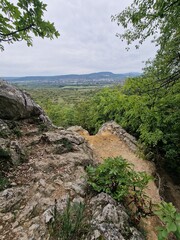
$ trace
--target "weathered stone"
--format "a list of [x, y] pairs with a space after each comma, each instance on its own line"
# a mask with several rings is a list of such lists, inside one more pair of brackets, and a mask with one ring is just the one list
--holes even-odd
[[41, 138], [42, 142], [52, 143], [57, 144], [73, 144], [79, 145], [83, 143], [84, 142], [84, 138], [79, 135], [80, 134], [69, 132], [65, 130], [61, 130], [59, 131], [50, 131], [46, 133], [43, 134]]
[[[12, 168], [7, 175], [11, 182], [12, 188], [0, 192], [0, 239], [41, 240], [49, 240], [49, 236], [47, 224], [53, 220], [55, 206], [58, 212], [62, 213], [66, 207], [69, 198], [74, 202], [81, 202], [85, 203], [92, 213], [92, 218], [90, 222], [92, 226], [92, 232], [83, 238], [89, 240], [94, 240], [102, 238], [106, 240], [142, 240], [138, 231], [129, 226], [128, 219], [125, 209], [108, 195], [102, 193], [92, 198], [89, 202], [86, 190], [87, 185], [85, 167], [93, 163], [93, 155], [91, 149], [83, 137], [74, 131], [80, 132], [84, 130], [80, 127], [76, 127], [67, 130], [55, 127], [43, 134], [38, 131], [38, 125], [33, 122], [29, 117], [38, 117], [42, 123], [49, 121], [41, 109], [26, 93], [7, 83], [0, 81], [0, 119], [10, 119], [8, 126], [4, 121], [0, 121], [0, 131], [8, 135], [16, 126], [13, 119], [25, 119], [18, 122], [17, 126], [22, 130], [23, 134], [17, 139], [15, 133], [8, 139], [0, 138], [0, 158], [4, 153], [5, 161], [2, 162], [7, 164], [7, 159], [13, 166], [21, 163], [24, 156], [24, 152], [28, 151], [29, 156], [29, 161], [16, 168]], [[127, 138], [124, 131], [119, 131], [117, 126], [114, 126], [113, 131], [117, 131]], [[89, 134], [85, 130], [83, 134]]]
[[52, 207], [48, 209], [43, 213], [44, 220], [46, 224], [50, 222], [53, 218], [53, 207]]
[[0, 161], [1, 167], [2, 169], [6, 169], [10, 166], [17, 165], [25, 161], [26, 160], [26, 156], [24, 152], [23, 148], [17, 140], [13, 141], [8, 140], [6, 139], [0, 138]]
[[111, 122], [108, 122], [102, 125], [103, 126], [99, 129], [98, 134], [100, 134], [105, 131], [108, 131], [116, 135], [126, 143], [130, 149], [134, 152], [136, 152], [137, 148], [137, 143], [136, 138], [131, 135], [125, 131], [122, 127], [115, 122], [113, 121], [109, 121]]
[[22, 200], [23, 202], [23, 197], [27, 189], [23, 187], [19, 187], [21, 188], [14, 188], [3, 190], [5, 191], [0, 192], [0, 212], [9, 212], [13, 211], [14, 207], [16, 210], [18, 206], [19, 209], [21, 205]]
[[118, 203], [108, 195], [104, 193], [101, 193], [91, 199], [90, 204], [90, 208], [92, 212], [92, 219], [91, 221], [92, 229], [94, 229], [92, 233], [88, 235], [86, 239], [89, 240], [95, 239], [99, 239], [100, 235], [105, 240], [113, 239], [116, 240], [127, 240], [131, 239], [142, 240], [144, 239], [140, 232], [133, 228], [129, 226], [128, 218], [129, 218], [124, 208], [121, 204]]
[[15, 141], [11, 141], [10, 144], [10, 148], [11, 160], [13, 164], [13, 165], [17, 165], [25, 161], [26, 159], [26, 157], [25, 152], [24, 152], [22, 147], [18, 141], [17, 140]]
[[15, 120], [28, 118], [36, 116], [45, 116], [45, 115], [42, 109], [32, 100], [28, 94], [12, 85], [4, 81], [0, 81], [0, 103], [1, 101], [0, 108], [0, 118], [3, 119]]
[[81, 127], [82, 126], [72, 126], [67, 129], [69, 131], [76, 132], [80, 134], [81, 134], [81, 136], [89, 135], [89, 132]]

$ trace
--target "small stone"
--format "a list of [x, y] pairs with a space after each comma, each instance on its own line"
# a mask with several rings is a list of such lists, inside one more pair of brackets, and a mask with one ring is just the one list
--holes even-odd
[[51, 208], [49, 209], [47, 209], [43, 214], [44, 219], [45, 223], [49, 223], [52, 218], [53, 220], [53, 214], [52, 213], [53, 209]]
[[59, 179], [55, 179], [57, 180], [54, 180], [54, 184], [55, 183], [60, 186], [64, 185], [63, 184], [63, 181]]
[[17, 186], [17, 183], [13, 182], [12, 181], [11, 186]]
[[16, 223], [15, 221], [12, 225], [13, 230], [14, 229], [18, 227], [19, 223], [17, 220]]
[[3, 191], [2, 196], [6, 198], [7, 199], [11, 199], [12, 198], [14, 194], [12, 189], [7, 189]]
[[46, 183], [44, 179], [40, 179], [39, 183], [40, 183], [41, 186], [45, 187]]
[[6, 214], [3, 218], [4, 221], [8, 221], [12, 219], [14, 217], [12, 213], [6, 213]]
[[84, 203], [85, 200], [81, 197], [76, 197], [78, 198], [74, 198], [73, 201], [75, 203]]
[[95, 229], [94, 234], [95, 239], [98, 239], [101, 235], [101, 234], [97, 229], [96, 231]]
[[40, 226], [39, 224], [34, 224], [28, 229], [31, 231], [38, 229]]

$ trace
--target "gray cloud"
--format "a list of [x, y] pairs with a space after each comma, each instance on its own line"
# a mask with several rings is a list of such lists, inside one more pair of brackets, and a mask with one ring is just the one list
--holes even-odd
[[154, 56], [155, 52], [155, 48], [150, 41], [146, 42], [139, 50], [136, 50], [132, 47], [130, 51], [125, 50], [126, 44], [115, 37], [116, 32], [121, 32], [122, 28], [111, 22], [110, 18], [112, 14], [116, 14], [122, 10], [132, 2], [132, 0], [123, 0], [119, 1], [115, 0], [85, 0], [44, 0], [48, 5], [46, 16], [44, 17], [54, 22], [61, 35], [59, 39], [51, 41], [47, 39], [42, 40], [35, 37], [33, 47], [28, 48], [25, 43], [21, 42], [5, 46], [5, 51], [1, 53], [0, 64], [0, 76], [13, 76], [36, 75], [50, 75], [76, 73], [87, 73], [101, 71], [110, 71], [118, 73], [133, 71], [141, 71], [143, 65], [142, 61]]

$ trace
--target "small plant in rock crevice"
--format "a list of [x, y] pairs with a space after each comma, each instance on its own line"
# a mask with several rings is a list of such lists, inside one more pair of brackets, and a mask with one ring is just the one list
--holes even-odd
[[9, 185], [10, 184], [8, 178], [2, 174], [0, 172], [0, 191], [1, 191], [7, 188]]
[[50, 224], [49, 226], [50, 238], [52, 240], [71, 240], [71, 239], [75, 240], [79, 240], [84, 239], [84, 236], [86, 236], [89, 230], [89, 226], [86, 214], [85, 213], [85, 204], [76, 202], [72, 202], [68, 199], [66, 207], [63, 212], [58, 212], [57, 207], [57, 203], [55, 200], [55, 204], [53, 214], [53, 220]]

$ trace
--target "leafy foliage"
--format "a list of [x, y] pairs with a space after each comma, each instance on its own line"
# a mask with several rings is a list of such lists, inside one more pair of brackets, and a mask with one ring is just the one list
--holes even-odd
[[51, 223], [49, 227], [51, 239], [67, 240], [71, 240], [72, 239], [77, 240], [81, 239], [84, 234], [86, 234], [88, 229], [87, 218], [85, 215], [85, 206], [84, 204], [75, 202], [76, 203], [71, 203], [69, 199], [68, 199], [66, 207], [62, 214], [57, 211], [57, 208], [56, 203], [53, 214], [54, 219], [52, 223]]
[[97, 88], [93, 86], [79, 86], [79, 88], [66, 87], [66, 88], [43, 88], [39, 89], [37, 88], [33, 89], [31, 88], [26, 89], [32, 96], [35, 101], [42, 107], [55, 125], [64, 127], [68, 127], [74, 125], [79, 125], [84, 123], [84, 117], [81, 113], [82, 111], [85, 115], [87, 111], [84, 111], [84, 106], [83, 104], [85, 100], [85, 106], [87, 105], [86, 100], [87, 100], [97, 92], [99, 88], [97, 86]]
[[[93, 133], [97, 132], [101, 125], [106, 122], [112, 120], [119, 122], [121, 121], [123, 113], [124, 113], [123, 104], [125, 101], [125, 95], [121, 94], [119, 85], [118, 87], [110, 88], [105, 88], [100, 91], [93, 96], [93, 97], [86, 101], [82, 102], [77, 106], [76, 111], [76, 117], [78, 124], [82, 126], [86, 129], [91, 133]], [[86, 109], [86, 111], [83, 110]]]
[[173, 176], [177, 176], [177, 181], [180, 175], [179, 140], [180, 124], [178, 115], [180, 114], [179, 108], [180, 100], [179, 92], [180, 88], [179, 82], [180, 78], [180, 58], [179, 54], [180, 50], [180, 6], [179, 1], [175, 0], [163, 1], [165, 0], [135, 0], [132, 4], [119, 14], [112, 17], [112, 20], [117, 21], [118, 25], [122, 25], [125, 30], [123, 34], [117, 34], [122, 40], [126, 40], [128, 45], [138, 41], [137, 48], [150, 36], [158, 47], [157, 53], [153, 61], [147, 61], [143, 76], [138, 79], [131, 79], [125, 85], [124, 91], [128, 96], [128, 103], [132, 103], [131, 108], [126, 109], [125, 117], [126, 119], [126, 127], [133, 131], [145, 146], [149, 156], [156, 159], [156, 162], [167, 169]]
[[43, 38], [47, 38], [52, 39], [59, 36], [59, 32], [55, 29], [54, 24], [44, 20], [43, 17], [44, 13], [46, 10], [47, 5], [42, 2], [43, 1], [38, 0], [34, 1], [35, 0], [18, 0], [16, 5], [10, 1], [6, 0], [2, 0], [0, 3], [0, 11], [1, 9], [0, 18], [0, 50], [4, 50], [2, 43], [6, 43], [10, 44], [22, 40], [26, 41], [28, 46], [32, 46], [32, 32], [36, 36]]
[[176, 209], [172, 204], [172, 203], [161, 202], [158, 206], [158, 208], [155, 212], [155, 213], [161, 220], [163, 224], [163, 227], [159, 227], [158, 230], [158, 239], [161, 240], [167, 239], [170, 233], [174, 233], [178, 240], [180, 237], [180, 213], [178, 213]]
[[159, 47], [154, 61], [150, 63], [149, 67], [146, 68], [145, 73], [149, 75], [153, 75], [155, 80], [158, 84], [158, 88], [173, 84], [174, 82], [179, 81], [180, 77], [179, 53], [180, 49], [180, 28], [179, 24], [180, 18], [180, 5], [178, 0], [171, 0], [167, 1], [161, 0], [135, 0], [132, 4], [119, 14], [112, 17], [112, 20], [117, 21], [118, 25], [122, 25], [125, 30], [123, 34], [117, 34], [122, 40], [126, 40], [128, 45], [135, 41], [139, 41], [135, 48], [139, 48], [139, 45], [143, 43], [148, 37], [153, 36], [153, 42]]
[[130, 164], [125, 160], [121, 157], [118, 157], [114, 158], [109, 158], [105, 159], [103, 163], [96, 167], [89, 166], [87, 169], [88, 177], [88, 182], [93, 188], [95, 190], [98, 192], [105, 192], [109, 194], [115, 199], [119, 201], [122, 200], [129, 195], [133, 196], [135, 195], [140, 198], [143, 194], [143, 190], [151, 178], [151, 177], [146, 174], [145, 172], [141, 172], [137, 173], [132, 169], [132, 165]]
[[142, 76], [142, 77], [128, 79], [123, 86], [117, 86], [109, 88], [104, 88], [100, 91], [89, 92], [92, 90], [87, 91], [63, 90], [52, 89], [33, 92], [34, 97], [43, 108], [56, 125], [66, 127], [73, 125], [79, 125], [86, 129], [92, 134], [96, 133], [101, 125], [108, 121], [114, 120], [137, 138], [143, 147], [146, 158], [154, 161], [160, 166], [167, 169], [169, 173], [171, 173], [174, 179], [178, 181], [180, 172], [180, 148], [179, 144], [180, 134], [180, 108], [180, 85], [177, 81], [170, 89], [162, 88], [152, 91], [152, 87], [156, 85], [153, 79], [149, 77]]

